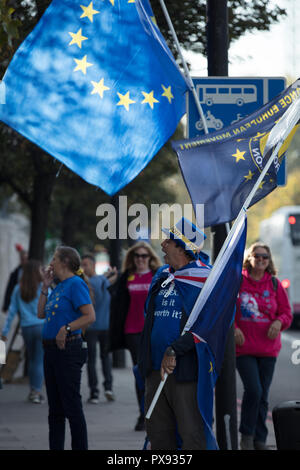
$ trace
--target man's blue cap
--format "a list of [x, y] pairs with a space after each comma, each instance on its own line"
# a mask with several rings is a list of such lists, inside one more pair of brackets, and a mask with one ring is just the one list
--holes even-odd
[[162, 230], [170, 239], [174, 240], [188, 252], [196, 259], [199, 257], [199, 253], [202, 245], [205, 239], [206, 239], [206, 235], [194, 224], [184, 217], [182, 217], [176, 225], [170, 229], [162, 228]]

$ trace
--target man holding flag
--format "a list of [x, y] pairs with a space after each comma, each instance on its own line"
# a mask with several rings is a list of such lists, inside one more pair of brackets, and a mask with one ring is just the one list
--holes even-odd
[[235, 223], [235, 229], [227, 239], [222, 250], [213, 267], [209, 265], [208, 256], [199, 250], [206, 236], [187, 220], [183, 219], [169, 230], [163, 229], [170, 237], [161, 244], [168, 265], [161, 268], [153, 279], [146, 303], [146, 316], [140, 351], [139, 369], [146, 382], [145, 393], [146, 429], [152, 450], [198, 449], [217, 450], [218, 446], [212, 428], [214, 387], [222, 364], [227, 334], [234, 317], [236, 300], [241, 280], [241, 271], [246, 238], [246, 215], [244, 211]]
[[180, 335], [198, 295], [211, 270], [207, 256], [199, 250], [206, 236], [184, 217], [177, 225], [169, 230], [163, 229], [170, 237], [162, 242], [162, 250], [165, 254], [165, 260], [168, 264], [160, 269], [152, 281], [146, 305], [146, 319], [141, 344], [139, 366], [140, 371], [146, 379], [145, 406], [145, 411], [147, 411], [157, 388], [165, 373], [170, 374], [150, 420], [146, 420], [146, 429], [152, 450], [175, 450], [179, 448], [178, 432], [182, 441], [181, 449], [205, 449], [206, 445], [203, 421], [197, 405], [197, 358], [193, 335], [189, 333]]

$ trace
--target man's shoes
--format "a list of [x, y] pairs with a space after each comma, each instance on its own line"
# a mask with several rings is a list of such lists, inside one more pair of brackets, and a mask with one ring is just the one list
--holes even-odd
[[254, 441], [254, 449], [257, 450], [271, 450], [264, 442], [260, 441]]
[[135, 431], [144, 431], [145, 429], [145, 419], [143, 415], [140, 415], [138, 419], [135, 427]]
[[99, 398], [97, 393], [91, 393], [91, 395], [89, 399], [88, 398], [88, 403], [93, 404], [98, 404], [99, 402]]
[[241, 450], [255, 450], [254, 445], [253, 436], [251, 435], [243, 435], [243, 433], [241, 437], [240, 446]]
[[106, 390], [105, 392], [105, 396], [108, 401], [114, 401], [115, 399], [115, 397], [112, 391], [110, 390]]

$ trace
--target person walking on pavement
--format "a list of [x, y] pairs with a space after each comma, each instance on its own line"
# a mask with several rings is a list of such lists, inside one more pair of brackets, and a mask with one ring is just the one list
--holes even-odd
[[166, 372], [168, 377], [150, 418], [146, 420], [146, 432], [151, 445], [151, 450], [178, 450], [180, 440], [181, 449], [206, 449], [206, 441], [203, 420], [198, 407], [197, 398], [198, 363], [193, 335], [189, 332], [181, 334], [193, 306], [211, 269], [207, 255], [200, 251], [205, 235], [184, 217], [171, 229], [162, 229], [169, 236], [161, 244], [166, 265], [161, 268], [154, 277], [149, 291], [145, 310], [146, 314], [144, 327], [141, 340], [138, 364], [139, 370], [145, 381], [145, 414], [148, 411], [156, 391]]
[[88, 360], [87, 364], [88, 378], [88, 382], [90, 390], [90, 395], [88, 402], [96, 405], [99, 401], [98, 379], [96, 369], [96, 355], [97, 343], [99, 343], [100, 349], [100, 357], [104, 379], [103, 383], [105, 396], [108, 401], [112, 401], [115, 399], [113, 391], [112, 362], [109, 349], [109, 328], [110, 306], [110, 295], [108, 288], [117, 276], [114, 270], [110, 271], [110, 276], [109, 278], [104, 275], [96, 275], [96, 262], [94, 256], [90, 254], [82, 256], [81, 266], [85, 274], [89, 279], [89, 283], [93, 290], [93, 301], [96, 317], [96, 321], [88, 327], [85, 333], [85, 337], [88, 347]]
[[[111, 306], [110, 337], [110, 344], [111, 350], [129, 349], [134, 367], [137, 363], [137, 357], [141, 333], [144, 325], [144, 305], [153, 276], [161, 264], [161, 261], [152, 248], [147, 242], [141, 241], [133, 245], [127, 252], [123, 264], [121, 276], [111, 288], [112, 295]], [[139, 409], [139, 416], [135, 428], [136, 431], [141, 431], [145, 429], [144, 419], [143, 398], [143, 392], [135, 381], [135, 386]]]
[[289, 327], [292, 321], [291, 309], [287, 295], [279, 280], [275, 276], [276, 272], [269, 247], [261, 242], [257, 242], [250, 247], [246, 254], [243, 266], [242, 281], [237, 302], [237, 308], [235, 320], [236, 366], [244, 387], [244, 394], [242, 399], [240, 428], [241, 438], [240, 446], [242, 450], [268, 450], [266, 443], [268, 430], [266, 424], [268, 408], [268, 395], [274, 372], [277, 357], [281, 348], [280, 332]]
[[16, 249], [19, 253], [20, 260], [20, 264], [13, 271], [10, 275], [5, 292], [4, 297], [3, 305], [2, 306], [2, 311], [3, 313], [7, 313], [10, 303], [12, 293], [15, 287], [19, 282], [21, 278], [23, 267], [27, 261], [28, 259], [28, 251], [24, 250], [22, 246], [18, 244], [16, 244]]
[[[65, 419], [69, 420], [72, 442], [72, 450], [88, 450], [87, 428], [82, 406], [82, 401], [80, 393], [81, 377], [81, 370], [87, 358], [87, 346], [82, 337], [82, 332], [87, 326], [95, 321], [95, 312], [83, 271], [80, 267], [81, 260], [79, 254], [74, 248], [61, 246], [57, 248], [45, 273], [38, 306], [38, 316], [45, 319], [43, 331], [44, 361], [44, 370], [49, 409], [48, 421], [49, 425], [49, 444], [50, 450], [64, 450], [65, 430]], [[55, 278], [59, 282], [49, 295], [49, 290]]]
[[40, 262], [35, 260], [28, 260], [22, 267], [22, 273], [20, 283], [15, 286], [13, 290], [6, 320], [2, 332], [2, 338], [5, 342], [6, 340], [14, 318], [16, 314], [20, 314], [20, 324], [27, 354], [28, 364], [28, 371], [30, 390], [28, 400], [36, 404], [43, 403], [44, 399], [41, 393], [44, 379], [43, 362], [42, 330], [44, 321], [38, 318], [38, 300], [41, 292], [42, 272], [42, 267]]

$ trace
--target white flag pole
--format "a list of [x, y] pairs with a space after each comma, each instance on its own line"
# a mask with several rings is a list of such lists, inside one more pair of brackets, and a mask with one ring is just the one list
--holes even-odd
[[[256, 182], [243, 205], [216, 259], [212, 269], [196, 301], [185, 326], [182, 333], [183, 335], [191, 326], [195, 319], [194, 317], [199, 314], [199, 305], [210, 286], [214, 281], [216, 277], [215, 272], [219, 270], [219, 264], [228, 245], [232, 240], [234, 235], [258, 188], [277, 155], [284, 141], [298, 121], [300, 117], [300, 95], [282, 117], [280, 121], [275, 125], [271, 132], [268, 140], [266, 144], [264, 154], [267, 152], [268, 142], [275, 143], [273, 142], [276, 138], [277, 130], [281, 135], [279, 140], [278, 138], [275, 148]], [[146, 419], [150, 419], [153, 410], [165, 383], [168, 374], [165, 372], [163, 381], [161, 381], [146, 415]], [[285, 117], [288, 122], [286, 126], [284, 121]]]
[[179, 42], [174, 28], [167, 9], [165, 5], [164, 0], [160, 0], [160, 3], [172, 35], [174, 40], [184, 68], [186, 76], [189, 82], [195, 101], [198, 111], [203, 123], [205, 134], [208, 134], [208, 130], [206, 120], [201, 106], [192, 80], [185, 60], [183, 56]]

